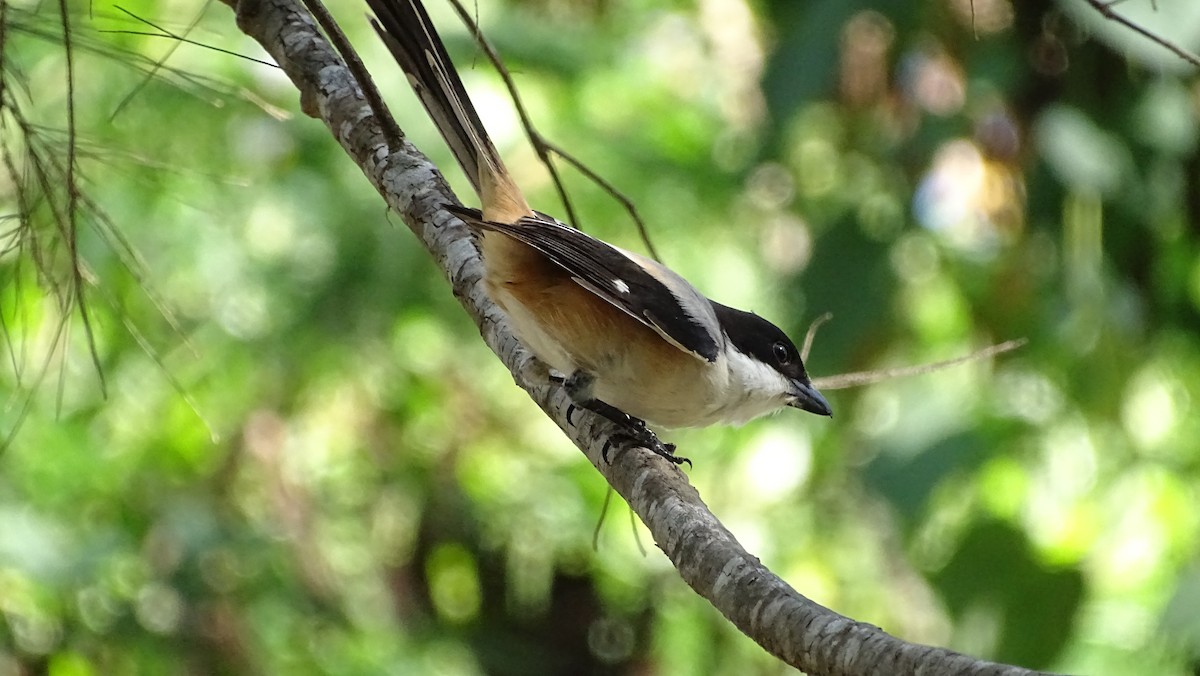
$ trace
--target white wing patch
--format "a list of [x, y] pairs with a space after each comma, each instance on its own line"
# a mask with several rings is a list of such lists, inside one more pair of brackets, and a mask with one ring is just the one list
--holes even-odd
[[[686, 347], [665, 331], [660, 326], [649, 313], [639, 316], [628, 307], [610, 294], [605, 292], [589, 282], [577, 276], [572, 276], [571, 279], [577, 284], [631, 317], [655, 331], [659, 336], [675, 347], [705, 362], [709, 361], [704, 355]], [[618, 284], [625, 287], [623, 291], [628, 293], [628, 285], [622, 281], [616, 280]]]

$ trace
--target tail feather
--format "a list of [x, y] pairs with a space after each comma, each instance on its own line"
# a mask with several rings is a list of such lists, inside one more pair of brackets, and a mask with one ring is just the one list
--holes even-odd
[[484, 184], [505, 173], [502, 163], [427, 13], [419, 0], [366, 0], [376, 17], [371, 23], [408, 77], [410, 83], [478, 194], [484, 194]]

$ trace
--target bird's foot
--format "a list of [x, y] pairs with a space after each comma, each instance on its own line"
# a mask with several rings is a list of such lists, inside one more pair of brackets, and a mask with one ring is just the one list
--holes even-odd
[[626, 431], [616, 433], [610, 440], [606, 442], [602, 450], [602, 458], [609, 463], [608, 451], [612, 443], [632, 442], [639, 446], [647, 449], [676, 465], [687, 464], [691, 469], [692, 463], [689, 458], [675, 455], [676, 444], [661, 441], [653, 431], [646, 427], [643, 421], [633, 418], [636, 424], [630, 424]]
[[587, 409], [623, 428], [606, 441], [602, 449], [602, 457], [605, 462], [609, 462], [609, 451], [613, 443], [632, 442], [651, 451], [676, 465], [686, 464], [692, 466], [690, 459], [675, 455], [676, 445], [660, 441], [655, 433], [647, 427], [645, 421], [630, 415], [605, 402], [593, 397], [592, 392], [594, 377], [588, 373], [580, 370], [565, 378], [552, 374], [551, 381], [563, 386], [572, 400], [567, 411], [567, 423], [574, 425], [573, 415], [578, 408]]

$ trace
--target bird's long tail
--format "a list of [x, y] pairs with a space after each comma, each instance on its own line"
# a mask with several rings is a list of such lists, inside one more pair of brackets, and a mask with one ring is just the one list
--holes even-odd
[[377, 18], [371, 23], [407, 76], [408, 80], [483, 202], [484, 211], [489, 219], [509, 222], [529, 213], [525, 200], [510, 178], [498, 153], [487, 133], [438, 34], [420, 0], [366, 0]]

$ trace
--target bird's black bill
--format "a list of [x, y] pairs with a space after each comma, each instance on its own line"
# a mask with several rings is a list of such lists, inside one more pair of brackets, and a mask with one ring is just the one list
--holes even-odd
[[798, 382], [794, 382], [788, 406], [794, 407], [814, 414], [832, 417], [832, 409], [823, 396], [811, 384]]

